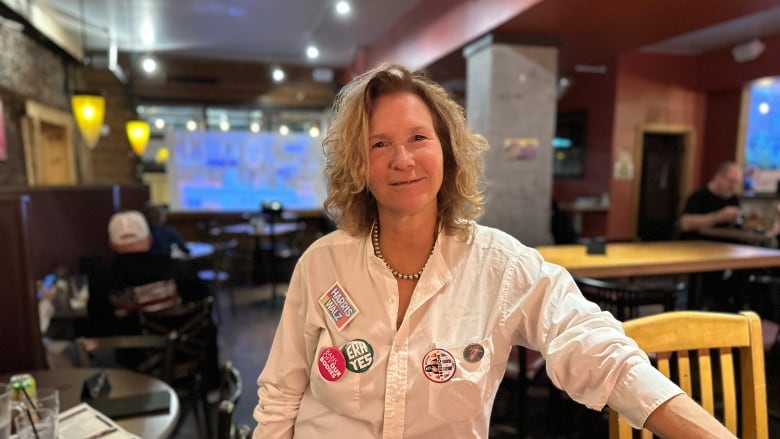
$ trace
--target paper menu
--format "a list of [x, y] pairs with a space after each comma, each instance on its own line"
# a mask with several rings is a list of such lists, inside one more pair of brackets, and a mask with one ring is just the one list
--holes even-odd
[[60, 413], [58, 420], [58, 433], [59, 439], [142, 439], [125, 430], [109, 418], [86, 403], [82, 403]]

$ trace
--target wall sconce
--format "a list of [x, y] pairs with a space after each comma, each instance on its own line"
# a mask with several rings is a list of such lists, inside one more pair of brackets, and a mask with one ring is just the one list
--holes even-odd
[[147, 145], [150, 134], [150, 127], [148, 122], [141, 120], [131, 120], [126, 123], [126, 132], [132, 148], [136, 155], [140, 158], [142, 155]]
[[159, 148], [155, 156], [155, 162], [159, 164], [163, 164], [167, 162], [169, 156], [169, 152], [168, 148], [164, 147], [160, 147], [162, 148]]
[[85, 142], [90, 149], [94, 149], [100, 136], [100, 133], [104, 118], [105, 110], [105, 99], [100, 95], [95, 93], [81, 92], [76, 92], [71, 98], [72, 111], [80, 132]]

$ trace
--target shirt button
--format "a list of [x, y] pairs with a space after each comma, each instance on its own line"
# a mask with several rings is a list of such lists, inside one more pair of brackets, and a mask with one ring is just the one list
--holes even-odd
[[395, 397], [391, 398], [391, 402], [394, 403], [398, 402], [397, 401], [397, 399], [398, 398]]

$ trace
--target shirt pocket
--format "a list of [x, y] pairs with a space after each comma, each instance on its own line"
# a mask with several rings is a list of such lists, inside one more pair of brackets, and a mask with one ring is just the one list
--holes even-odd
[[327, 331], [323, 331], [319, 341], [314, 359], [310, 367], [310, 385], [313, 398], [325, 407], [339, 414], [351, 414], [360, 409], [360, 386], [361, 374], [352, 372], [345, 368], [340, 378], [334, 381], [329, 381], [322, 376], [319, 366], [320, 358], [324, 350], [330, 347], [340, 349], [331, 339]]
[[491, 338], [452, 347], [441, 347], [453, 356], [455, 363], [455, 373], [449, 381], [440, 383], [431, 380], [428, 384], [429, 403], [428, 408], [429, 414], [433, 417], [451, 422], [459, 422], [469, 420], [484, 412], [488, 399], [490, 372], [494, 354], [493, 344]]

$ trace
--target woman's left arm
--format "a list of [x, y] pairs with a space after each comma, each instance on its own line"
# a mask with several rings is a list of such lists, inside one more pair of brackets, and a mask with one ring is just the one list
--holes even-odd
[[727, 428], [687, 395], [679, 395], [666, 401], [652, 412], [645, 423], [645, 428], [664, 439], [682, 438], [689, 439], [704, 439], [737, 438]]

